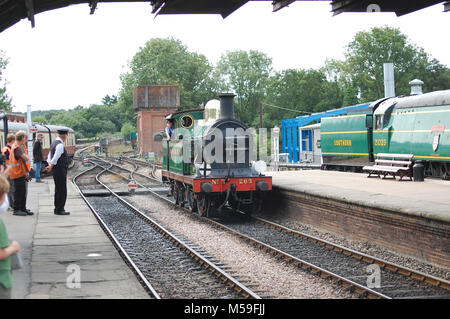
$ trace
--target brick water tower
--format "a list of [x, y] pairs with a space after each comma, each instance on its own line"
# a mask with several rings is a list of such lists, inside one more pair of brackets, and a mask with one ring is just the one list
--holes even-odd
[[162, 150], [162, 141], [154, 141], [154, 134], [164, 131], [166, 125], [164, 117], [168, 114], [174, 112], [180, 105], [180, 96], [179, 87], [175, 85], [142, 85], [133, 89], [133, 108], [138, 114], [137, 118], [138, 140], [138, 147], [140, 154], [144, 155], [145, 153], [154, 152], [159, 158]]

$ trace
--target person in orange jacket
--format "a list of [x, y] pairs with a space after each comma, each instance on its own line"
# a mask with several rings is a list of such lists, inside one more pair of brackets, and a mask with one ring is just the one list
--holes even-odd
[[[12, 145], [14, 144], [15, 140], [15, 134], [11, 133], [10, 132], [7, 136], [7, 144], [2, 150], [2, 155], [6, 156], [5, 157], [5, 160], [6, 166], [10, 166], [10, 162]], [[14, 201], [13, 195], [14, 191], [13, 186], [8, 174], [7, 178], [8, 182], [9, 182], [10, 186], [8, 194], [8, 199], [11, 206], [13, 205], [13, 199]]]
[[24, 150], [23, 145], [26, 138], [26, 134], [23, 130], [16, 133], [16, 141], [12, 146], [11, 153], [11, 157], [10, 164], [11, 168], [9, 174], [14, 190], [13, 215], [22, 216], [33, 215], [34, 213], [26, 209], [26, 182], [30, 179], [29, 174], [30, 169], [27, 165], [30, 159]]

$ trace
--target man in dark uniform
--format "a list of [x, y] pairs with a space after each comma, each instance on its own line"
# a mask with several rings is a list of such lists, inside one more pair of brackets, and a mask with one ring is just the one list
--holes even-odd
[[67, 181], [68, 159], [67, 153], [64, 146], [64, 143], [67, 137], [68, 131], [67, 129], [58, 130], [58, 136], [55, 140], [51, 145], [49, 154], [47, 160], [48, 165], [45, 170], [49, 173], [53, 171], [53, 178], [55, 186], [55, 195], [54, 202], [55, 208], [54, 213], [57, 215], [69, 215], [70, 213], [65, 211], [64, 207], [66, 202], [67, 194]]

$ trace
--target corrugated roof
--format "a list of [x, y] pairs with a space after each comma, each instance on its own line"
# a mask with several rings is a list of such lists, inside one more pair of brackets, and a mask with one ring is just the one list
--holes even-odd
[[[31, 22], [32, 27], [35, 23], [35, 14], [76, 4], [88, 4], [86, 12], [94, 13], [98, 3], [106, 2], [110, 3], [117, 2], [149, 2], [152, 6], [152, 12], [158, 14], [219, 14], [225, 18], [250, 0], [156, 0], [152, 1], [138, 0], [98, 0], [30, 0], [0, 0], [0, 33], [22, 19], [28, 18]], [[372, 9], [379, 10], [385, 12], [394, 12], [398, 15], [409, 13], [444, 1], [436, 0], [379, 0], [375, 1], [361, 0], [331, 0], [331, 11], [335, 14], [339, 14], [343, 12], [366, 12]], [[258, 0], [261, 1], [272, 1], [274, 12], [295, 1], [292, 0]], [[376, 7], [373, 7], [373, 2], [376, 2]], [[448, 2], [445, 8], [449, 9]]]

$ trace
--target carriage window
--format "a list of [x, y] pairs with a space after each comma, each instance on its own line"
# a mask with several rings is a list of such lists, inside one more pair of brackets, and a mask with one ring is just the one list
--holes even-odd
[[375, 129], [381, 130], [383, 127], [383, 116], [382, 114], [380, 115], [376, 115], [376, 118]]

